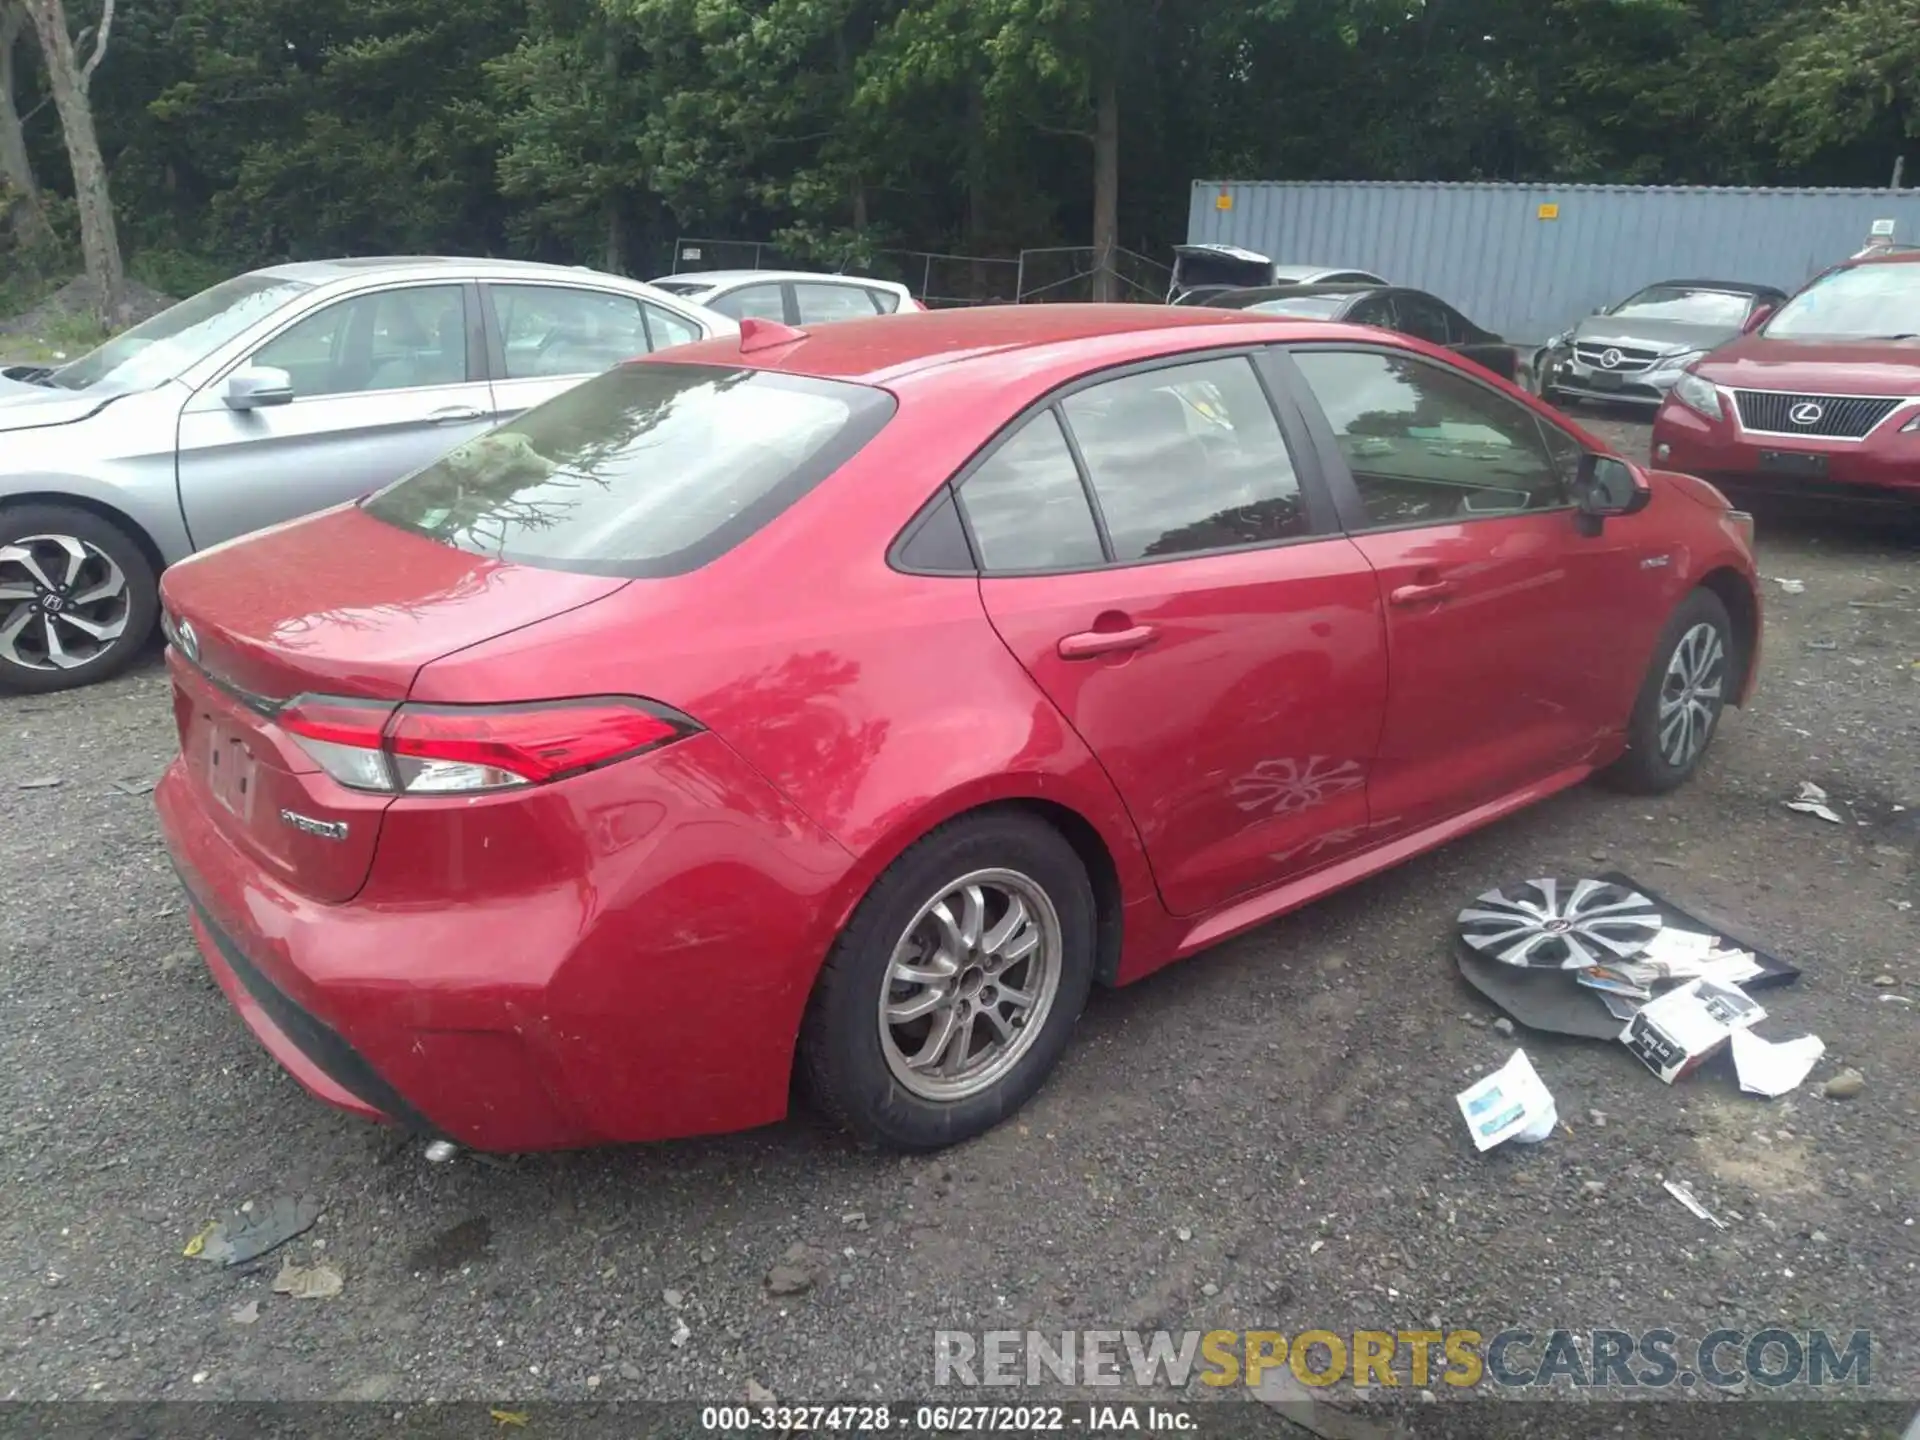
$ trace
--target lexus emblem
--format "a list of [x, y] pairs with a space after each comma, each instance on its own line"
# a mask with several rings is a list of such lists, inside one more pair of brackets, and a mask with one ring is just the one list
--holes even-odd
[[187, 659], [196, 663], [199, 659], [199, 643], [197, 634], [190, 621], [182, 620], [175, 626], [175, 636], [180, 649]]
[[1824, 408], [1820, 404], [1812, 402], [1803, 402], [1793, 406], [1789, 412], [1789, 419], [1797, 426], [1805, 427], [1817, 424], [1824, 415]]
[[1611, 369], [1620, 365], [1624, 357], [1618, 348], [1608, 348], [1602, 354], [1600, 358], [1603, 367]]

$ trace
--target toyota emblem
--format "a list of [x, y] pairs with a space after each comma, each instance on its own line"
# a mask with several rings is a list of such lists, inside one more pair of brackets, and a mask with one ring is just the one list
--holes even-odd
[[1602, 354], [1600, 358], [1602, 366], [1610, 369], [1620, 365], [1624, 357], [1621, 351], [1617, 348], [1608, 348]]
[[1817, 424], [1824, 415], [1824, 408], [1820, 404], [1812, 402], [1803, 402], [1793, 406], [1789, 412], [1789, 418], [1796, 426], [1807, 427]]

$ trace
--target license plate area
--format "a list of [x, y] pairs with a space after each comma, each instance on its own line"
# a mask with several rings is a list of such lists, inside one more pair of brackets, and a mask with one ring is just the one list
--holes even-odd
[[1759, 468], [1765, 472], [1807, 478], [1825, 478], [1828, 469], [1826, 454], [1798, 451], [1761, 450], [1759, 457]]
[[225, 728], [212, 715], [202, 714], [205, 772], [209, 790], [215, 800], [231, 813], [245, 821], [251, 821], [258, 787], [257, 763], [245, 740]]
[[1624, 378], [1615, 372], [1596, 371], [1590, 375], [1588, 382], [1591, 387], [1598, 390], [1612, 391], [1622, 389], [1624, 385]]

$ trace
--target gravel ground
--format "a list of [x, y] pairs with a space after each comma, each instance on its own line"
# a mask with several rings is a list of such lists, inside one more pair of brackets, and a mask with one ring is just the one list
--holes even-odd
[[[804, 1118], [744, 1137], [605, 1152], [428, 1167], [412, 1145], [311, 1102], [242, 1029], [199, 963], [144, 794], [173, 746], [166, 687], [157, 659], [107, 686], [63, 697], [0, 699], [0, 971], [10, 1019], [0, 1038], [0, 1398], [744, 1399], [750, 1382], [786, 1399], [922, 1396], [930, 1389], [934, 1328], [1354, 1328], [1667, 1326], [1686, 1335], [1775, 1324], [1873, 1330], [1875, 1383], [1920, 1397], [1920, 1158], [1915, 1006], [1920, 986], [1920, 675], [1920, 538], [1886, 526], [1761, 517], [1764, 573], [1804, 581], [1804, 594], [1769, 582], [1766, 669], [1757, 703], [1728, 722], [1699, 782], [1664, 800], [1626, 800], [1585, 787], [1092, 1005], [1061, 1072], [1018, 1122], [943, 1156], [904, 1159], [863, 1154]], [[1493, 882], [1610, 867], [1737, 924], [1806, 971], [1798, 985], [1766, 994], [1775, 1036], [1818, 1032], [1830, 1048], [1807, 1087], [1778, 1102], [1742, 1097], [1729, 1076], [1703, 1073], [1667, 1090], [1619, 1047], [1539, 1036], [1524, 1039], [1567, 1124], [1544, 1145], [1473, 1154], [1451, 1096], [1514, 1048], [1448, 962], [1449, 921], [1462, 902]], [[346, 1281], [335, 1298], [294, 1300], [270, 1291], [282, 1256], [229, 1271], [181, 1256], [189, 1236], [242, 1204], [294, 1192], [320, 1198], [322, 1222], [282, 1254], [336, 1264]], [[819, 1283], [794, 1296], [770, 1296], [767, 1274], [795, 1244], [808, 1246]], [[1836, 827], [1782, 807], [1806, 778], [1826, 787], [1847, 822]], [[1715, 1231], [1668, 1196], [1662, 1178], [1682, 1179], [1732, 1228]], [[1827, 1100], [1821, 1086], [1843, 1065], [1866, 1076], [1857, 1099]], [[1643, 454], [1645, 427], [1602, 419], [1598, 427]]]

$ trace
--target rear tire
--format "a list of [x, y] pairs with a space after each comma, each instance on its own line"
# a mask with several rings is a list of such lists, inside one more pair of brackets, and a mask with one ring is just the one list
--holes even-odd
[[45, 694], [95, 683], [125, 670], [153, 631], [159, 607], [155, 569], [138, 543], [117, 525], [85, 509], [55, 503], [0, 507], [0, 690]]
[[1086, 870], [1059, 832], [1032, 816], [1003, 811], [962, 818], [921, 839], [888, 868], [861, 903], [824, 965], [808, 1007], [800, 1044], [801, 1079], [817, 1110], [869, 1143], [912, 1152], [938, 1149], [979, 1135], [1018, 1110], [1035, 1094], [1062, 1055], [1091, 987], [1095, 961], [1096, 904]]
[[1627, 727], [1627, 751], [1599, 777], [1612, 788], [1636, 794], [1662, 794], [1677, 788], [1695, 773], [1717, 730], [1735, 674], [1734, 663], [1738, 653], [1730, 617], [1722, 601], [1710, 591], [1698, 588], [1681, 602], [1662, 631]]

